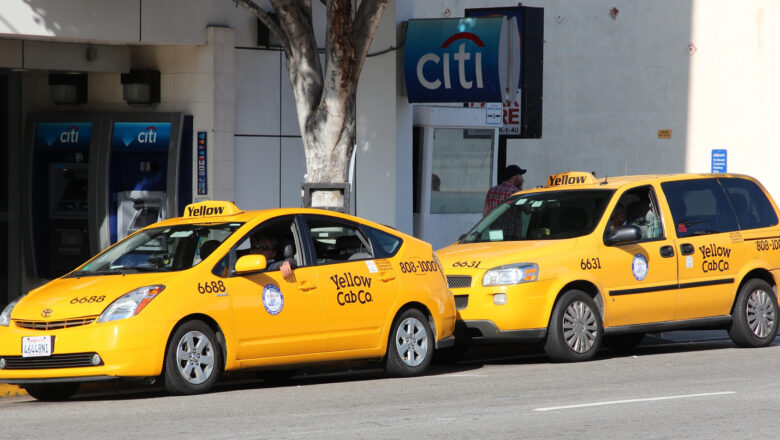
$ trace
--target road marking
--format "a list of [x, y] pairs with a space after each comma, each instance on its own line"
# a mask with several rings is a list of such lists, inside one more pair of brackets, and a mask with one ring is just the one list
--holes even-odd
[[588, 403], [553, 407], [540, 408], [536, 408], [532, 411], [542, 412], [569, 409], [590, 407], [623, 404], [645, 402], [679, 399], [699, 397], [715, 396], [722, 395], [734, 394], [737, 392], [729, 391], [725, 391], [721, 392], [706, 393], [683, 395], [669, 396], [665, 396], [649, 398], [633, 399], [610, 401]]

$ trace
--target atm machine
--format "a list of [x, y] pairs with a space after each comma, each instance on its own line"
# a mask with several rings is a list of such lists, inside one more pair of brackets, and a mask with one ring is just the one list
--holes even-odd
[[53, 113], [28, 115], [26, 141], [31, 147], [23, 165], [23, 212], [28, 212], [31, 220], [25, 225], [23, 242], [27, 272], [31, 277], [50, 279], [68, 272], [96, 253], [144, 226], [171, 216], [179, 216], [192, 199], [192, 117], [177, 113], [149, 113]]

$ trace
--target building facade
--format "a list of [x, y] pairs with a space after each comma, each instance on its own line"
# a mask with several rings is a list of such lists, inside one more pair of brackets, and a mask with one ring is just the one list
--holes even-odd
[[[722, 0], [602, 1], [538, 0], [526, 5], [544, 9], [543, 134], [537, 139], [507, 139], [505, 157], [499, 162], [495, 138], [484, 142], [471, 139], [452, 148], [465, 132], [431, 116], [429, 104], [409, 104], [404, 88], [403, 65], [404, 22], [411, 19], [463, 17], [467, 8], [514, 6], [500, 1], [450, 0], [390, 1], [361, 74], [357, 97], [357, 142], [354, 159], [352, 213], [428, 238], [438, 248], [456, 239], [482, 212], [452, 194], [484, 192], [496, 181], [496, 167], [511, 162], [528, 169], [526, 187], [542, 185], [546, 176], [568, 170], [594, 171], [598, 176], [721, 170], [754, 175], [776, 196], [780, 193], [780, 175], [774, 172], [775, 132], [780, 130], [780, 84], [780, 4], [764, 0], [733, 2]], [[184, 174], [175, 184], [189, 191], [178, 200], [227, 199], [246, 209], [300, 206], [305, 169], [303, 149], [283, 54], [272, 42], [259, 41], [257, 19], [228, 0], [5, 0], [0, 16], [0, 141], [6, 191], [0, 191], [0, 282], [7, 287], [0, 304], [18, 296], [54, 273], [42, 274], [35, 253], [53, 252], [53, 245], [33, 247], [35, 204], [54, 213], [51, 203], [33, 198], [37, 151], [33, 121], [69, 122], [86, 116], [114, 121], [93, 123], [91, 152], [108, 150], [119, 123], [135, 123], [182, 116], [178, 142], [182, 152], [175, 173]], [[159, 103], [127, 104], [122, 75], [132, 71], [159, 71]], [[79, 104], [55, 104], [53, 75], [77, 73], [87, 76], [86, 98]], [[49, 159], [49, 197], [58, 189], [51, 175], [78, 168], [85, 157], [76, 151]], [[319, 46], [324, 47], [324, 5], [312, 1]], [[74, 252], [68, 241], [79, 235], [60, 232], [46, 236], [64, 253]], [[83, 224], [98, 231], [114, 229], [107, 210]], [[460, 121], [473, 118], [463, 105], [450, 105]], [[199, 162], [197, 135], [205, 132], [207, 149]], [[155, 162], [141, 159], [138, 174], [155, 171]], [[115, 171], [85, 173], [105, 184]], [[442, 175], [436, 195], [425, 172]], [[423, 148], [425, 133], [414, 126], [430, 128], [430, 147]], [[109, 194], [108, 211], [122, 203]], [[93, 201], [97, 190], [84, 190], [84, 196]], [[441, 226], [425, 228], [426, 221], [442, 221]], [[87, 160], [98, 164], [99, 154], [91, 154]], [[448, 215], [446, 222], [433, 214]]]

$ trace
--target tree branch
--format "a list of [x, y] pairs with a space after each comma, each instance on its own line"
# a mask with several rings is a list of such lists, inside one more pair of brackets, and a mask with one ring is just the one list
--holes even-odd
[[[359, 78], [362, 68], [375, 33], [377, 29], [389, 1], [390, 0], [363, 0], [360, 5], [355, 15], [354, 26], [354, 32], [356, 56], [356, 62], [355, 79]], [[357, 79], [353, 84], [353, 90], [356, 90], [357, 84]]]
[[277, 21], [273, 19], [270, 15], [251, 0], [229, 0], [236, 4], [244, 7], [253, 13], [277, 38], [285, 51], [290, 51], [290, 42], [286, 35], [282, 30]]

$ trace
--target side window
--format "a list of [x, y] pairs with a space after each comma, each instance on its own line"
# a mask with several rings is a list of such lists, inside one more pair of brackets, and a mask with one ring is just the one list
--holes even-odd
[[615, 208], [610, 216], [610, 220], [605, 231], [605, 237], [613, 233], [619, 226], [632, 224], [638, 226], [642, 232], [641, 241], [652, 240], [663, 238], [664, 236], [660, 213], [654, 190], [649, 186], [644, 186], [626, 191], [621, 196]]
[[772, 205], [761, 188], [750, 180], [737, 178], [719, 178], [718, 180], [725, 190], [731, 203], [739, 223], [740, 229], [751, 229], [772, 226], [778, 224], [778, 218]]
[[317, 264], [327, 264], [353, 260], [374, 259], [370, 243], [356, 225], [322, 217], [308, 217], [307, 221], [313, 243]]
[[364, 227], [364, 228], [370, 236], [370, 238], [374, 246], [375, 252], [375, 258], [388, 258], [396, 254], [402, 243], [401, 239], [395, 236], [374, 228], [368, 227]]
[[[267, 221], [256, 227], [242, 238], [234, 248], [236, 260], [245, 255], [256, 254], [265, 256], [267, 263], [267, 271], [277, 271], [285, 261], [289, 262], [293, 268], [303, 266], [303, 260], [301, 249], [293, 217], [285, 217]], [[228, 265], [227, 260], [219, 261], [213, 271], [222, 273], [226, 272], [222, 269]]]
[[737, 220], [729, 202], [722, 188], [715, 179], [696, 179], [661, 183], [662, 189], [669, 203], [677, 236], [682, 237], [720, 233], [738, 230]]

